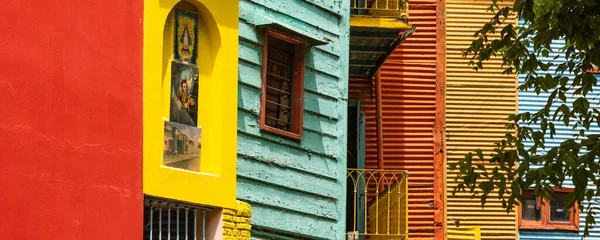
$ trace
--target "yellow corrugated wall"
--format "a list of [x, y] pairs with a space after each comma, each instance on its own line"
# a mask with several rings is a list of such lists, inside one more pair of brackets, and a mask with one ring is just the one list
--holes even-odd
[[[496, 59], [484, 64], [484, 69], [476, 72], [468, 64], [469, 59], [462, 59], [463, 51], [468, 47], [473, 39], [473, 33], [490, 20], [493, 15], [485, 10], [491, 4], [490, 0], [481, 1], [469, 0], [446, 0], [447, 20], [446, 24], [447, 42], [447, 90], [446, 95], [447, 145], [447, 162], [451, 163], [463, 158], [467, 152], [480, 148], [488, 153], [493, 149], [495, 143], [503, 139], [506, 132], [507, 115], [517, 113], [516, 75], [502, 75], [501, 59]], [[507, 214], [496, 197], [489, 197], [486, 207], [482, 210], [479, 198], [471, 198], [467, 193], [462, 193], [452, 196], [451, 191], [455, 185], [454, 180], [456, 174], [448, 171], [447, 178], [447, 219], [460, 220], [460, 226], [481, 226], [481, 239], [516, 239], [516, 217], [514, 212]], [[502, 3], [498, 4], [513, 4], [508, 1]], [[448, 225], [455, 224], [449, 221]]]

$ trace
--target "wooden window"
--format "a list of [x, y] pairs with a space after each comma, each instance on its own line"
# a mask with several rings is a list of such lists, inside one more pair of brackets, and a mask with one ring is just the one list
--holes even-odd
[[574, 189], [563, 189], [561, 190], [557, 190], [551, 195], [553, 199], [541, 201], [537, 198], [533, 192], [528, 191], [523, 193], [523, 197], [525, 201], [519, 208], [519, 229], [533, 229], [562, 230], [579, 231], [579, 210], [576, 203], [572, 208], [568, 209], [565, 208], [565, 198], [568, 192], [572, 192]]
[[265, 36], [263, 54], [262, 87], [260, 125], [262, 130], [300, 141], [302, 136], [303, 102], [304, 74], [304, 41], [295, 37], [270, 29], [266, 29]]

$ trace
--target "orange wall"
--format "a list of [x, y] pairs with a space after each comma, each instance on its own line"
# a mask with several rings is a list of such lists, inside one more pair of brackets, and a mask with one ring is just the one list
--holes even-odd
[[[406, 39], [390, 57], [383, 66], [381, 71], [382, 83], [382, 100], [383, 140], [384, 168], [388, 170], [392, 169], [409, 170], [409, 239], [432, 239], [434, 235], [434, 211], [430, 204], [434, 197], [433, 181], [434, 177], [433, 156], [433, 129], [436, 115], [435, 110], [436, 90], [436, 0], [412, 0], [410, 4], [409, 20], [417, 28], [416, 32]], [[349, 89], [349, 99], [361, 99], [361, 107], [366, 116], [366, 168], [377, 169], [376, 95], [375, 84], [367, 80], [351, 79]]]

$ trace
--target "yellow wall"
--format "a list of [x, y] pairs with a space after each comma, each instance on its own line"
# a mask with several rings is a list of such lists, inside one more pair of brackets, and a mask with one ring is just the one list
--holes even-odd
[[170, 75], [170, 64], [172, 57], [172, 26], [164, 27], [171, 10], [179, 1], [175, 0], [144, 0], [144, 43], [143, 122], [143, 147], [144, 165], [143, 172], [144, 194], [200, 204], [231, 208], [235, 207], [236, 175], [237, 88], [238, 76], [238, 0], [215, 1], [211, 0], [191, 0], [186, 2], [193, 4], [199, 11], [200, 18], [199, 25], [198, 61], [200, 85], [199, 92], [199, 108], [198, 125], [202, 127], [202, 144], [200, 173], [162, 166], [164, 122], [169, 117]]
[[[493, 148], [495, 143], [501, 141], [507, 132], [506, 125], [508, 116], [517, 112], [516, 75], [502, 75], [503, 69], [501, 59], [497, 58], [485, 63], [483, 69], [476, 72], [468, 65], [469, 59], [463, 59], [462, 54], [469, 46], [473, 38], [473, 33], [484, 25], [493, 15], [485, 10], [491, 4], [491, 0], [480, 1], [476, 0], [447, 0], [447, 20], [446, 24], [447, 38], [447, 90], [446, 94], [447, 148], [447, 162], [452, 163], [464, 158], [465, 154], [480, 148], [488, 155]], [[471, 198], [468, 193], [457, 193], [456, 197], [448, 193], [447, 200], [447, 217], [454, 220], [460, 220], [460, 226], [481, 226], [481, 239], [516, 239], [516, 217], [514, 212], [507, 214], [497, 197], [497, 193], [492, 193], [488, 199], [484, 209], [481, 208], [480, 198]], [[447, 172], [448, 191], [452, 191], [456, 185], [453, 179], [457, 176], [455, 172]], [[505, 1], [502, 5], [512, 5], [511, 1]], [[455, 222], [448, 222], [449, 227]]]
[[250, 240], [251, 234], [250, 232], [251, 228], [251, 222], [252, 212], [250, 204], [245, 203], [238, 200], [235, 209], [223, 209], [223, 240]]

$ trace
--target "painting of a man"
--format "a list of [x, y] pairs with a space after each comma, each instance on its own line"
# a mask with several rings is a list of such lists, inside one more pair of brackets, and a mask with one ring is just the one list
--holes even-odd
[[174, 62], [172, 63], [171, 96], [170, 121], [185, 124], [192, 126], [197, 126], [197, 120], [198, 82], [198, 70], [196, 66]]

